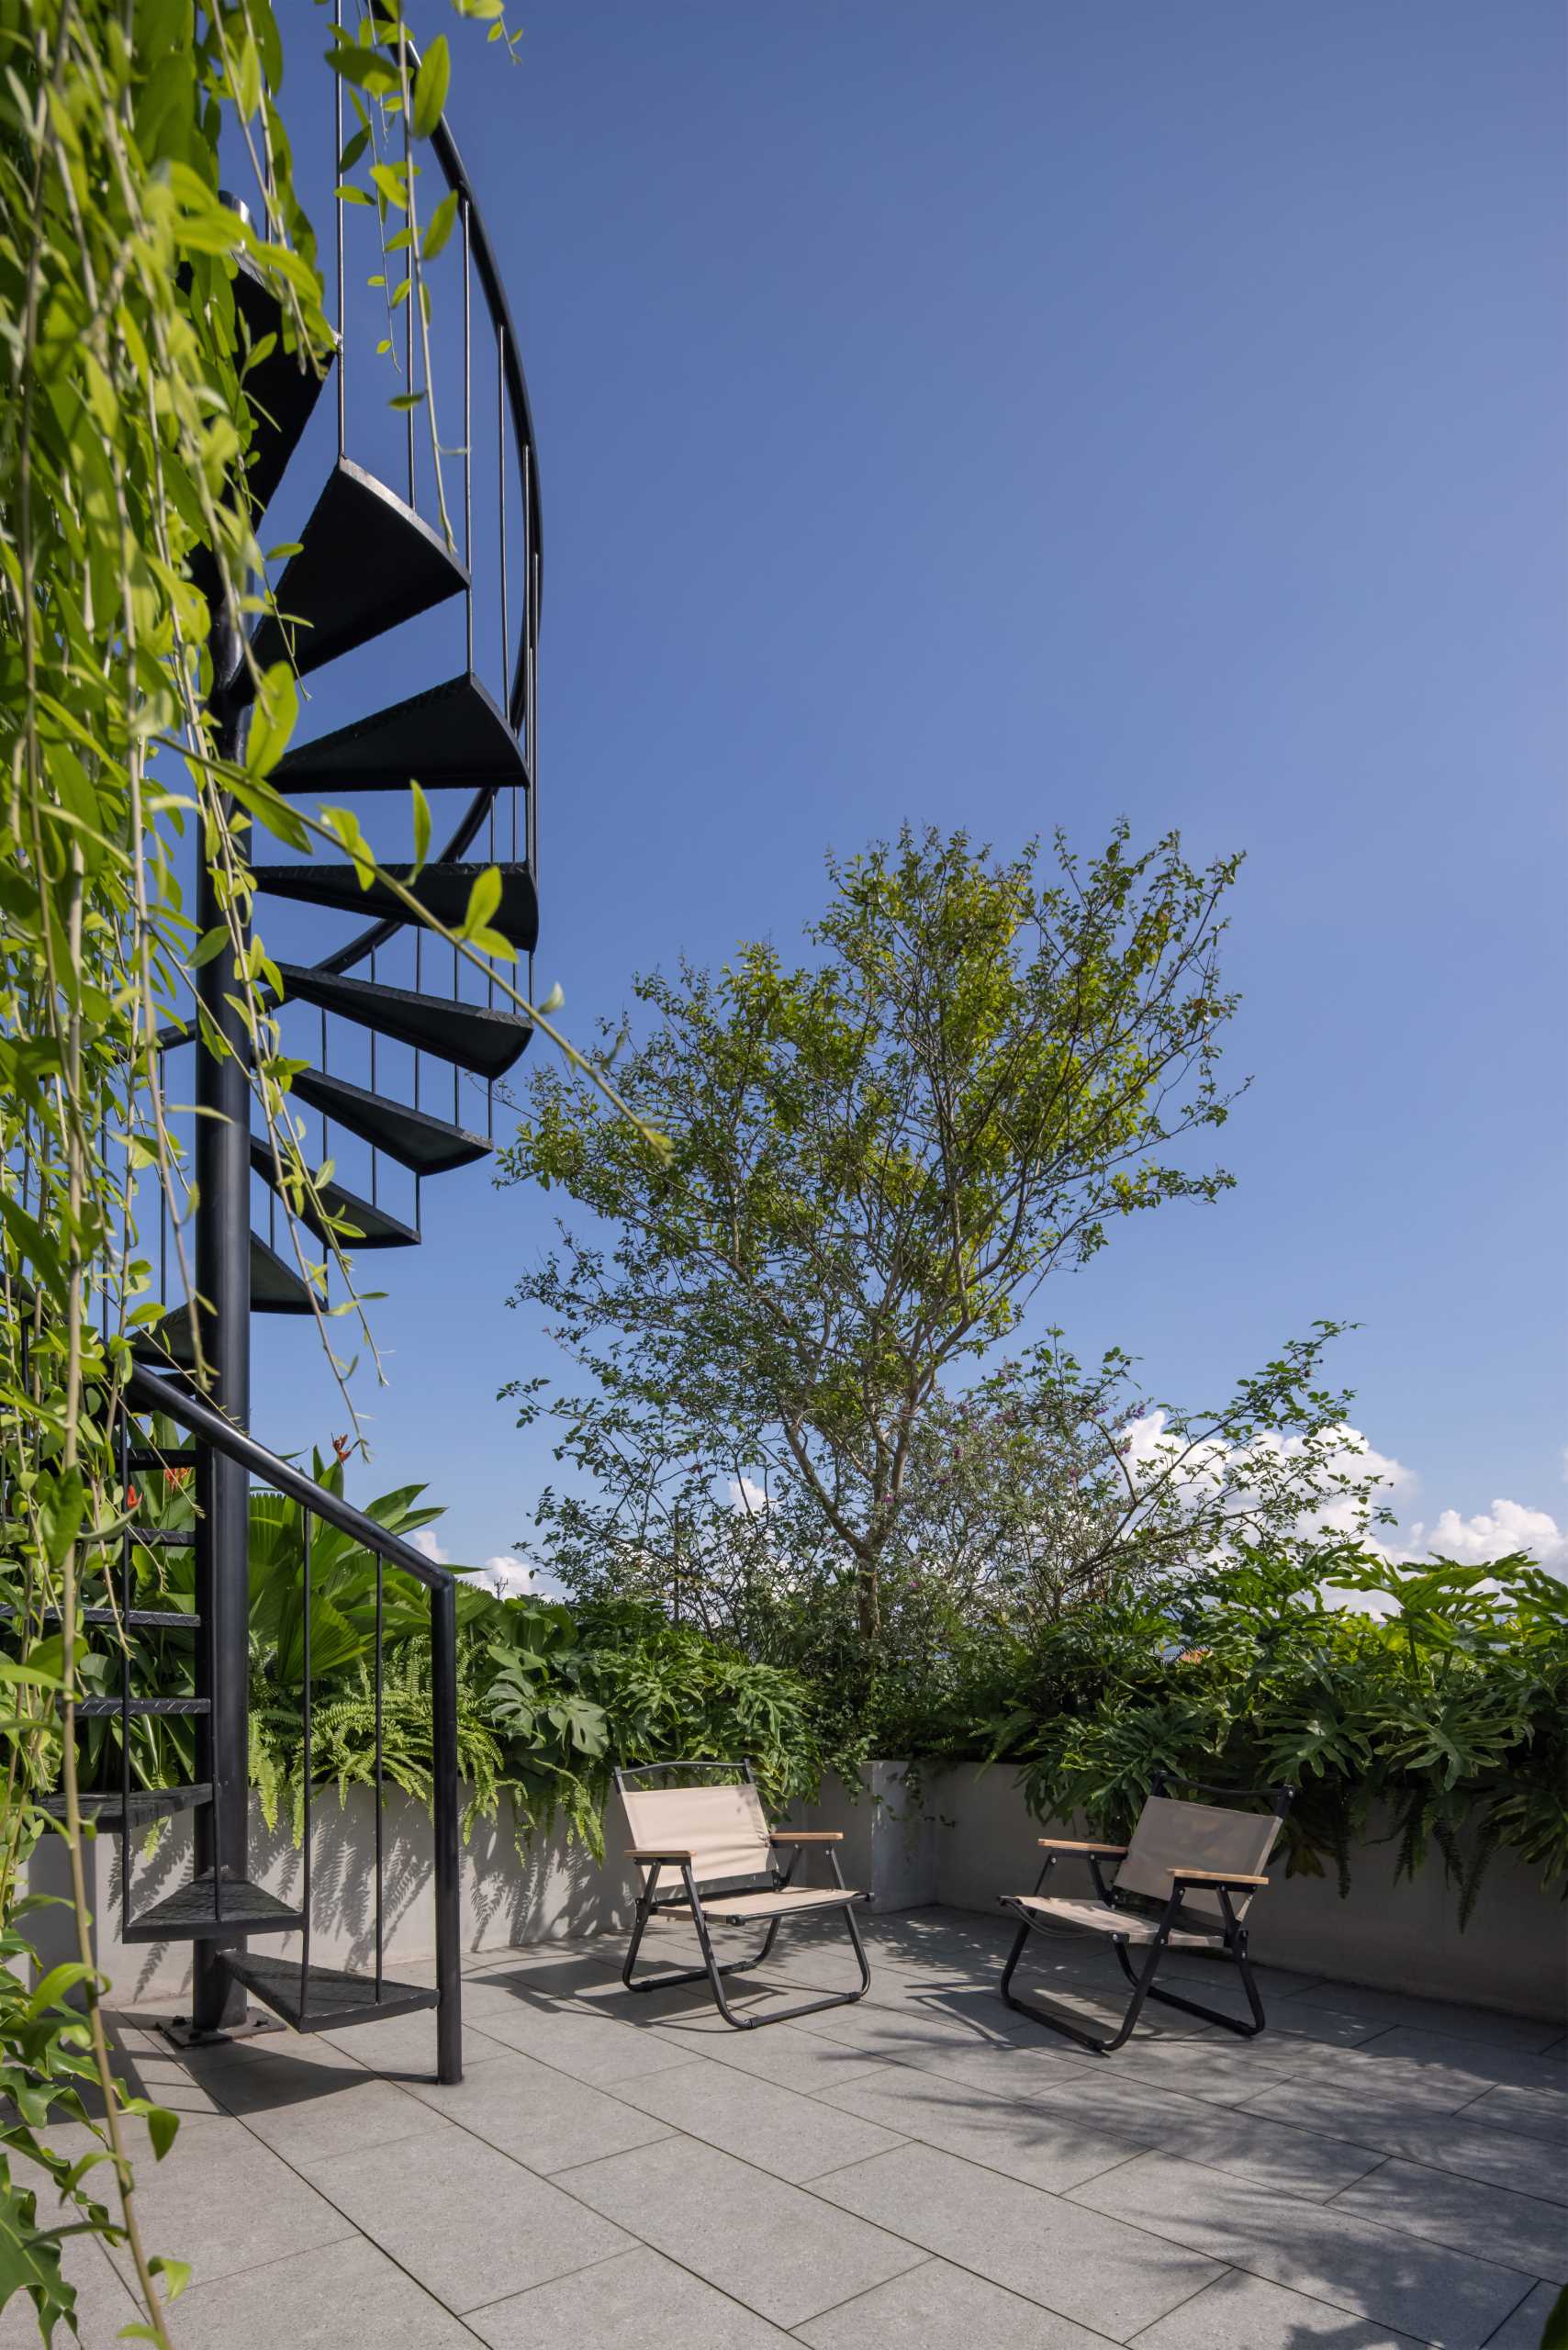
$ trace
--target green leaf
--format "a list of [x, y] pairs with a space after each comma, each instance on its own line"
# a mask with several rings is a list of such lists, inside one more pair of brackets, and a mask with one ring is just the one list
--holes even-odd
[[487, 927], [500, 902], [502, 892], [502, 878], [498, 867], [489, 866], [477, 875], [471, 887], [466, 911], [458, 934], [466, 939]]
[[450, 58], [445, 36], [441, 34], [432, 41], [420, 62], [414, 84], [411, 127], [416, 137], [428, 138], [437, 127], [444, 108], [450, 80]]
[[458, 214], [458, 195], [453, 190], [438, 205], [424, 233], [420, 247], [421, 256], [426, 260], [432, 260], [443, 250], [449, 240]]
[[410, 778], [413, 821], [414, 869], [416, 874], [422, 869], [428, 856], [431, 834], [431, 814], [425, 792], [417, 779]]

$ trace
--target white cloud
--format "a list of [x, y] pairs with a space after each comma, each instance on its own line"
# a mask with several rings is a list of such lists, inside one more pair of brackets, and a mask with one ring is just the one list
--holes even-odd
[[533, 1563], [510, 1553], [494, 1555], [486, 1560], [482, 1568], [473, 1580], [484, 1583], [499, 1598], [523, 1595], [540, 1589], [538, 1570]]
[[449, 1563], [448, 1556], [431, 1529], [426, 1528], [416, 1532], [412, 1539], [412, 1547], [420, 1552], [434, 1564], [444, 1565]]
[[745, 1509], [751, 1516], [762, 1515], [769, 1508], [769, 1500], [765, 1489], [745, 1474], [737, 1479], [733, 1478], [727, 1481], [728, 1499], [732, 1507], [737, 1510]]
[[[1429, 1522], [1407, 1517], [1404, 1526], [1367, 1539], [1370, 1548], [1402, 1564], [1418, 1563], [1437, 1555], [1466, 1564], [1484, 1565], [1511, 1553], [1525, 1551], [1544, 1570], [1568, 1580], [1568, 1528], [1549, 1513], [1501, 1496], [1487, 1510], [1466, 1516], [1450, 1506]], [[1323, 1463], [1327, 1470], [1375, 1477], [1379, 1501], [1406, 1514], [1412, 1508], [1420, 1481], [1394, 1457], [1380, 1453], [1361, 1430], [1348, 1425], [1338, 1432], [1338, 1444]], [[1140, 1470], [1158, 1470], [1167, 1438], [1164, 1415], [1157, 1410], [1130, 1423], [1124, 1431], [1129, 1471], [1137, 1481]], [[1332, 1500], [1304, 1524], [1304, 1529], [1327, 1535], [1355, 1533], [1356, 1508], [1349, 1498]], [[1217, 1443], [1195, 1451], [1183, 1474], [1194, 1489], [1215, 1480], [1226, 1454]], [[1304, 1439], [1265, 1433], [1252, 1449], [1285, 1457], [1302, 1449]]]
[[1430, 1526], [1419, 1521], [1409, 1528], [1410, 1551], [1395, 1555], [1419, 1559], [1437, 1554], [1467, 1564], [1486, 1564], [1511, 1552], [1526, 1551], [1546, 1571], [1568, 1579], [1568, 1528], [1561, 1528], [1550, 1514], [1502, 1497], [1493, 1499], [1490, 1510], [1463, 1517], [1454, 1508], [1444, 1509]]

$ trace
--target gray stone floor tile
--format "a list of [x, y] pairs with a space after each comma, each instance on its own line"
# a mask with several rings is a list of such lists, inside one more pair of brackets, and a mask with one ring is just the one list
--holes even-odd
[[1337, 2081], [1315, 2075], [1261, 2086], [1245, 2101], [1245, 2111], [1383, 2151], [1383, 2139], [1413, 2128], [1439, 2132], [1463, 2104], [1462, 2094], [1445, 2082], [1404, 2078], [1392, 2070], [1383, 2079]]
[[178, 2350], [337, 2350], [350, 2340], [368, 2350], [460, 2350], [474, 2338], [465, 2326], [375, 2246], [356, 2236], [342, 2244], [252, 2269], [213, 2284], [193, 2286], [174, 2306], [170, 2321]]
[[1485, 2093], [1462, 2109], [1465, 2123], [1501, 2128], [1561, 2146], [1568, 2143], [1568, 2111], [1561, 2098], [1552, 2094], [1499, 2087]]
[[1528, 2277], [1568, 2284], [1568, 2217], [1560, 2205], [1401, 2160], [1391, 2160], [1336, 2198], [1333, 2208], [1414, 2233], [1475, 2257], [1516, 2267]]
[[488, 2037], [487, 2055], [508, 2047], [578, 2078], [602, 2086], [634, 2078], [693, 2060], [689, 2049], [675, 2046], [655, 2032], [545, 2002], [521, 1998], [511, 2014], [487, 2015], [477, 2029]]
[[[427, 2009], [361, 2023], [313, 2037], [349, 2055], [368, 2069], [384, 2075], [434, 2078], [437, 2071], [436, 2012]], [[498, 2042], [465, 2014], [462, 2036], [462, 2059], [465, 2069], [485, 2062], [495, 2054]]]
[[469, 2314], [468, 2326], [492, 2350], [779, 2350], [798, 2340], [651, 2249], [641, 2245], [575, 2274]]
[[819, 2200], [817, 2195], [770, 2177], [715, 2149], [682, 2140], [670, 2140], [572, 2172], [571, 2194], [781, 2328], [794, 2327], [835, 2303], [914, 2265], [920, 2255], [909, 2244]]
[[1364, 2317], [1453, 2350], [1476, 2350], [1518, 2302], [1518, 2272], [1461, 2254], [1348, 2213], [1341, 2201], [1326, 2206], [1283, 2198], [1259, 2185], [1152, 2153], [1072, 2192], [1070, 2199]]
[[1526, 2053], [1542, 2053], [1561, 2035], [1561, 2024], [1539, 2022], [1467, 2005], [1427, 1999], [1413, 1994], [1325, 1982], [1299, 1994], [1302, 2006], [1361, 2017], [1384, 2027], [1412, 2027], [1427, 2032]]
[[503, 2051], [496, 2062], [484, 2064], [456, 2087], [420, 2082], [409, 2093], [421, 2104], [543, 2175], [625, 2151], [668, 2134], [666, 2126], [583, 2081], [553, 2069], [519, 2052]]
[[[163, 2162], [153, 2161], [138, 2123], [129, 2140], [141, 2236], [147, 2253], [174, 2255], [191, 2264], [195, 2281], [207, 2282], [245, 2268], [349, 2238], [353, 2230], [343, 2217], [237, 2120], [205, 2119], [190, 2131], [183, 2129]], [[84, 2129], [50, 2132], [50, 2144], [76, 2159], [92, 2143]], [[123, 2276], [128, 2265], [122, 2250], [112, 2255]]]
[[[1247, 2102], [1260, 2110], [1260, 2098], [1306, 2076], [1294, 2065], [1264, 2058], [1265, 2041], [1245, 2045], [1231, 2039], [1214, 2038], [1182, 2042], [1148, 2041], [1137, 2034], [1112, 2059], [1117, 2076], [1141, 2081], [1157, 2088], [1169, 2088], [1217, 2105], [1229, 2106]], [[1343, 2065], [1356, 2051], [1335, 2052], [1333, 2062]], [[1314, 2055], [1324, 2058], [1329, 2052], [1316, 2050]]]
[[909, 2043], [905, 2053], [895, 2056], [890, 2048], [882, 2061], [895, 2061], [999, 2096], [1026, 2100], [1050, 2086], [1082, 2077], [1092, 2068], [1103, 2074], [1104, 2061], [1057, 2041], [1000, 2044], [956, 2037]]
[[313, 2179], [343, 2214], [448, 2308], [459, 2313], [563, 2275], [628, 2247], [623, 2232], [491, 2146], [447, 2122], [438, 2132], [338, 2158], [313, 2169]]
[[[96, 2350], [112, 2343], [122, 2327], [145, 2319], [145, 2312], [118, 2277], [109, 2258], [90, 2237], [67, 2238], [62, 2251], [62, 2274], [76, 2292], [75, 2310], [84, 2350]], [[42, 2338], [31, 2300], [23, 2292], [13, 2297], [0, 2312], [0, 2350], [39, 2350]], [[44, 2179], [39, 2203], [39, 2224], [52, 2224], [58, 2208]], [[13, 2178], [32, 2184], [33, 2165], [14, 2161]], [[71, 2337], [62, 2325], [53, 2338], [64, 2349]]]
[[298, 2168], [363, 2146], [418, 2134], [431, 2125], [425, 2109], [391, 2083], [382, 2080], [345, 2055], [333, 2065], [314, 2057], [306, 2061], [271, 2041], [254, 2043], [242, 2061], [225, 2066], [216, 2079], [227, 2110]]
[[932, 2147], [914, 2144], [818, 2180], [811, 2191], [1054, 2312], [1121, 2342], [1192, 2295], [1220, 2272], [1209, 2258], [1084, 2210], [1081, 2205], [979, 2167]]
[[[1524, 2133], [1468, 2121], [1472, 2107], [1450, 2116], [1408, 2118], [1398, 2104], [1369, 2106], [1368, 2101], [1347, 2098], [1334, 2106], [1341, 2130], [1372, 2155], [1398, 2157], [1464, 2178], [1568, 2206], [1568, 2165], [1547, 2159], [1541, 2142]], [[1182, 2145], [1170, 2143], [1164, 2150], [1182, 2154]], [[1239, 2117], [1247, 2117], [1248, 2108], [1231, 2109]]]
[[1535, 2287], [1502, 2327], [1488, 2341], [1484, 2350], [1540, 2350], [1545, 2324], [1555, 2304], [1560, 2288], [1553, 2284], [1543, 2282]]
[[954, 2350], [954, 2344], [972, 2344], [982, 2350], [1104, 2350], [1105, 2339], [950, 2263], [930, 2258], [920, 2266], [799, 2328], [795, 2338], [816, 2350]]
[[1511, 2086], [1564, 2098], [1564, 2111], [1568, 2113], [1568, 2065], [1549, 2051], [1537, 2053], [1403, 2027], [1389, 2030], [1363, 2051], [1367, 2060], [1400, 2060], [1434, 2073], [1473, 2081], [1476, 2094], [1492, 2086]]
[[696, 2061], [644, 2079], [618, 2084], [617, 2097], [680, 2132], [736, 2156], [774, 2176], [798, 2183], [902, 2143], [904, 2133], [896, 2122], [883, 2124], [880, 2117], [858, 2118], [858, 2109], [845, 2110], [772, 2082], [722, 2065]]
[[1113, 2065], [1103, 2065], [1099, 2074], [1057, 2083], [1031, 2105], [1034, 2110], [1077, 2117], [1085, 2124], [1123, 2136], [1137, 2144], [1256, 2179], [1277, 2191], [1314, 2199], [1327, 2199], [1375, 2166], [1382, 2154], [1369, 2147], [1251, 2114], [1245, 2109], [1218, 2109], [1205, 2100], [1118, 2076]]
[[1135, 2350], [1310, 2350], [1314, 2344], [1325, 2350], [1417, 2350], [1417, 2338], [1244, 2273], [1233, 2271], [1137, 2336]]
[[659, 2035], [691, 2057], [700, 2056], [810, 2095], [874, 2072], [884, 2060], [786, 2023], [754, 2031], [736, 2031], [720, 2023], [716, 2031], [700, 2032], [684, 2025], [659, 2028]]
[[819, 2102], [883, 2125], [889, 2130], [1039, 2188], [1058, 2192], [1132, 2157], [1138, 2151], [1132, 2140], [1105, 2133], [1070, 2111], [1050, 2110], [1046, 2105], [1010, 2100], [946, 2077], [910, 2067], [885, 2065], [868, 2078], [822, 2094]]

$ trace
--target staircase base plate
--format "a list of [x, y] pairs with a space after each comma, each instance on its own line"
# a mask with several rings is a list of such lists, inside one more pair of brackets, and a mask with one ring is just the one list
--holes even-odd
[[158, 2020], [151, 2027], [174, 2048], [184, 2051], [218, 2046], [283, 2031], [284, 2026], [279, 2019], [260, 2009], [248, 2009], [243, 2019], [216, 2031], [198, 2030], [187, 2015]]

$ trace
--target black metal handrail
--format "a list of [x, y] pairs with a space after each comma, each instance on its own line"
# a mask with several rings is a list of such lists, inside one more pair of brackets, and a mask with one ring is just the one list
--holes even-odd
[[[297, 1503], [307, 1514], [305, 1528], [307, 1657], [305, 1688], [307, 1754], [309, 1737], [309, 1516], [320, 1517], [373, 1554], [377, 1561], [375, 1699], [376, 1722], [375, 1995], [380, 1998], [383, 1973], [381, 1774], [382, 1579], [386, 1565], [412, 1576], [429, 1590], [431, 1650], [431, 1776], [436, 1948], [438, 2070], [443, 2084], [461, 2079], [461, 2009], [460, 1813], [457, 1705], [456, 1579], [406, 1542], [234, 1426], [218, 1409], [177, 1383], [134, 1365], [127, 1374], [123, 1401], [128, 1411], [164, 1415], [192, 1436]], [[306, 1777], [305, 1897], [301, 1969], [302, 2012], [308, 1985], [309, 1956], [309, 1777]], [[129, 1666], [122, 1679], [122, 1774], [126, 1774], [124, 1819], [129, 1831]], [[221, 1867], [214, 1863], [214, 1898], [218, 1922], [221, 1923]], [[122, 1880], [129, 1903], [129, 1869]]]

